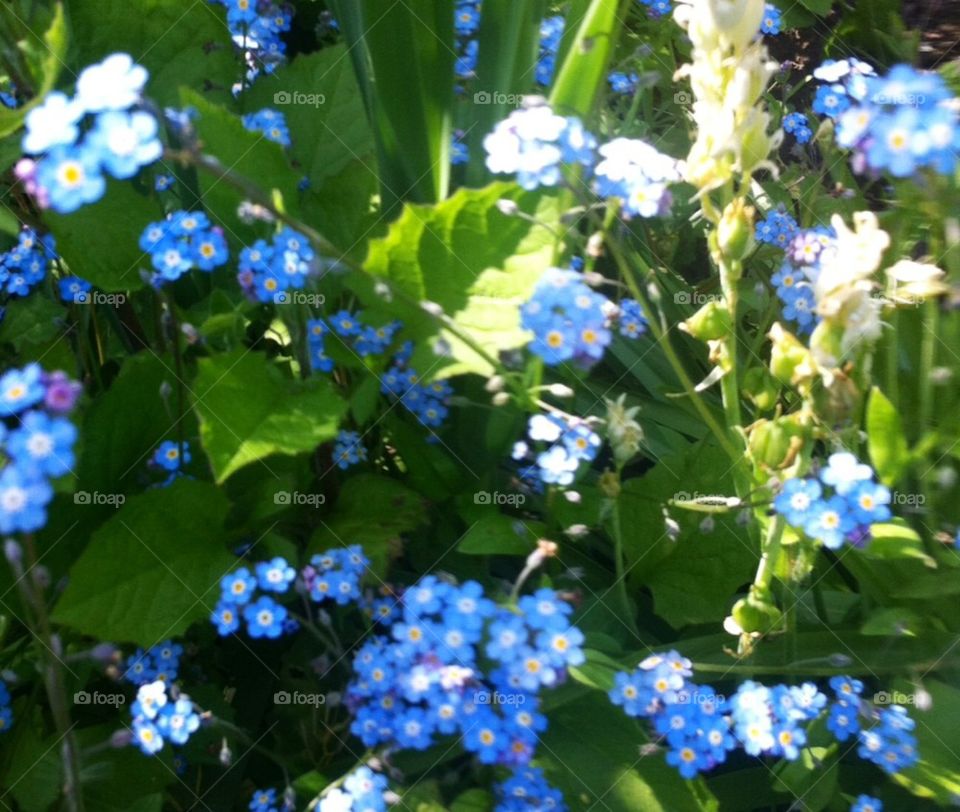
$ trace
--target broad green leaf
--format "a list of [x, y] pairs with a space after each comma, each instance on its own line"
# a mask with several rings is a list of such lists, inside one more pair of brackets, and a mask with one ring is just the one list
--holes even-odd
[[774, 768], [774, 789], [792, 798], [802, 798], [804, 810], [811, 812], [820, 812], [832, 799], [837, 788], [839, 770], [837, 758], [825, 747], [805, 747], [800, 752], [799, 758], [791, 762], [781, 760]]
[[[526, 344], [530, 334], [520, 328], [519, 309], [552, 261], [553, 239], [548, 226], [557, 222], [554, 198], [519, 191], [513, 184], [498, 183], [481, 190], [462, 189], [448, 200], [435, 206], [408, 205], [384, 237], [371, 242], [364, 275], [353, 274], [350, 283], [371, 308], [380, 308], [404, 320], [406, 336], [421, 341], [412, 363], [425, 377], [435, 376], [442, 368], [444, 375], [472, 372], [491, 374], [492, 365], [468, 345], [423, 312], [416, 302], [424, 300], [440, 306], [457, 327], [491, 355]], [[406, 297], [387, 303], [375, 290], [376, 277], [389, 278]], [[520, 217], [503, 215], [495, 204], [502, 199], [514, 200], [522, 212], [547, 224], [539, 225]], [[439, 358], [432, 349], [442, 339], [445, 356]]]
[[905, 683], [896, 686], [898, 691], [909, 696], [917, 696], [920, 689], [929, 693], [930, 707], [909, 707], [910, 716], [917, 722], [914, 732], [917, 738], [920, 759], [918, 764], [891, 776], [895, 781], [920, 798], [934, 799], [942, 806], [951, 806], [960, 795], [960, 726], [956, 723], [960, 715], [960, 688], [938, 680], [924, 679], [921, 686]]
[[[244, 466], [275, 454], [294, 455], [312, 450], [335, 436], [346, 405], [337, 395], [329, 381], [321, 377], [298, 381], [285, 376], [280, 369], [261, 354], [245, 349], [199, 361], [199, 370], [193, 389], [194, 408], [199, 417], [201, 440], [219, 483]], [[269, 465], [264, 464], [264, 474], [269, 476]]]
[[[41, 104], [48, 93], [53, 90], [60, 74], [65, 65], [68, 37], [66, 21], [62, 4], [58, 3], [54, 6], [52, 19], [40, 42], [35, 32], [30, 29], [26, 43], [29, 51], [36, 54], [38, 58], [31, 60], [36, 90], [35, 97], [19, 108], [9, 109], [0, 104], [0, 138], [13, 133], [20, 127], [26, 116], [33, 108]], [[7, 23], [14, 26], [23, 25], [11, 8]], [[1, 9], [0, 14], [4, 14], [9, 10]], [[5, 43], [5, 47], [10, 47], [13, 43]]]
[[666, 533], [664, 510], [669, 500], [691, 498], [697, 495], [731, 495], [733, 491], [728, 457], [718, 449], [701, 443], [691, 447], [685, 452], [665, 457], [643, 477], [625, 481], [619, 499], [620, 522], [631, 583], [637, 586], [646, 585], [652, 590], [657, 613], [673, 625], [717, 621], [729, 607], [738, 587], [750, 580], [759, 560], [759, 554], [745, 528], [737, 524], [734, 513], [713, 515], [714, 527], [709, 533], [699, 530], [704, 514], [672, 508], [669, 515], [679, 524], [680, 533], [675, 542]]
[[485, 511], [483, 515], [472, 524], [457, 545], [457, 550], [462, 553], [476, 555], [527, 555], [535, 549], [537, 538], [533, 536], [527, 522], [517, 523], [515, 519], [497, 512]]
[[[180, 430], [185, 438], [192, 436], [196, 424], [191, 414], [179, 423], [175, 410], [178, 382], [172, 361], [156, 355], [142, 354], [126, 360], [119, 376], [114, 380], [109, 389], [94, 400], [86, 414], [81, 433], [82, 447], [78, 462], [78, 492], [106, 494], [128, 494], [140, 488], [152, 452], [164, 440], [177, 438]], [[172, 394], [164, 401], [161, 390], [169, 390]], [[94, 505], [97, 499], [93, 496], [89, 504]]]
[[237, 213], [238, 206], [248, 196], [231, 184], [230, 175], [236, 175], [260, 185], [269, 196], [282, 198], [284, 208], [291, 213], [296, 213], [299, 195], [297, 189], [299, 177], [292, 169], [281, 145], [269, 140], [262, 133], [247, 131], [239, 117], [226, 108], [211, 103], [194, 91], [184, 88], [181, 92], [182, 105], [195, 108], [199, 114], [195, 126], [205, 152], [215, 156], [221, 167], [218, 171], [200, 171], [198, 175], [203, 203], [214, 220], [225, 227], [235, 243], [249, 244], [260, 233], [241, 221]]
[[540, 27], [546, 12], [546, 0], [485, 0], [477, 39], [479, 44], [473, 104], [465, 105], [470, 118], [461, 125], [470, 135], [470, 185], [480, 185], [485, 177], [483, 139], [497, 123], [508, 116], [515, 106], [511, 101], [528, 92], [533, 85], [540, 44]]
[[909, 453], [899, 414], [896, 408], [877, 386], [871, 389], [867, 407], [866, 424], [869, 454], [873, 464], [881, 481], [888, 486], [895, 484], [900, 478], [908, 461]]
[[308, 553], [317, 553], [329, 549], [354, 544], [361, 544], [372, 563], [374, 572], [384, 578], [388, 560], [400, 551], [400, 536], [426, 522], [426, 506], [422, 497], [395, 480], [372, 474], [358, 474], [345, 481], [332, 514], [326, 514], [320, 518], [320, 526], [311, 537], [308, 547]]
[[223, 8], [209, 2], [187, 3], [171, 0], [65, 0], [73, 36], [71, 44], [71, 62], [82, 67], [98, 61], [115, 52], [126, 52], [151, 72], [146, 94], [161, 106], [178, 105], [180, 87], [190, 87], [203, 92], [207, 99], [227, 104], [232, 98], [231, 87], [242, 71], [241, 61], [232, 43]]
[[922, 541], [918, 534], [901, 520], [895, 520], [891, 522], [871, 525], [871, 540], [863, 550], [861, 554], [869, 558], [890, 559], [916, 559], [931, 567], [936, 567], [936, 562], [926, 551]]
[[224, 496], [211, 484], [180, 478], [168, 487], [155, 489], [130, 498], [117, 513], [94, 534], [89, 545], [74, 566], [67, 589], [54, 610], [54, 620], [98, 639], [134, 643], [146, 647], [182, 633], [192, 622], [207, 617], [216, 602], [219, 579], [230, 569], [233, 559], [226, 551], [223, 525], [229, 506]]
[[827, 16], [830, 12], [833, 4], [833, 0], [797, 0], [800, 4], [811, 12], [819, 16]]
[[718, 807], [701, 780], [687, 781], [656, 752], [641, 757], [640, 750], [646, 741], [640, 725], [610, 703], [603, 694], [593, 694], [561, 707], [552, 713], [549, 728], [543, 735], [543, 744], [538, 753], [538, 761], [545, 769], [549, 782], [563, 790], [565, 800], [572, 812], [603, 809], [609, 812], [675, 812], [714, 811]]
[[3, 319], [0, 323], [0, 342], [10, 343], [19, 353], [27, 346], [34, 346], [48, 343], [64, 331], [66, 326], [66, 309], [40, 293], [23, 298], [13, 299], [6, 305]]
[[157, 200], [129, 181], [109, 181], [104, 197], [99, 201], [70, 214], [60, 215], [50, 211], [45, 214], [45, 222], [56, 239], [58, 252], [72, 274], [80, 276], [107, 292], [132, 290], [142, 286], [141, 269], [153, 272], [150, 257], [139, 248], [139, 236], [150, 222], [162, 219], [162, 213]]
[[614, 677], [617, 672], [629, 670], [623, 664], [600, 652], [590, 649], [584, 649], [585, 662], [569, 669], [571, 678], [589, 687], [605, 692], [611, 691], [614, 684]]
[[609, 63], [614, 53], [625, 13], [631, 4], [622, 0], [593, 0], [582, 19], [571, 45], [557, 71], [549, 98], [552, 106], [559, 112], [565, 115], [587, 116], [602, 95], [598, 91], [605, 80]]
[[352, 160], [366, 163], [365, 172], [375, 178], [372, 134], [364, 113], [363, 102], [346, 48], [341, 44], [309, 54], [301, 54], [271, 74], [261, 77], [246, 95], [245, 106], [248, 111], [270, 107], [283, 113], [291, 133], [290, 153], [304, 173], [315, 186], [320, 186], [325, 179], [341, 172]]
[[491, 793], [486, 790], [473, 788], [464, 791], [455, 798], [450, 805], [450, 812], [489, 812], [494, 806], [494, 799]]
[[341, 26], [361, 88], [376, 141], [384, 211], [392, 212], [401, 201], [411, 200], [423, 203], [443, 200], [448, 193], [455, 73], [454, 0], [408, 0], [402, 3], [385, 3], [380, 0], [333, 0], [330, 4]]

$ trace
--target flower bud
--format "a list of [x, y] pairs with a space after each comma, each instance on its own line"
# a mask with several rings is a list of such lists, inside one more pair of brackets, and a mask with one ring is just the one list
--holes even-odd
[[743, 198], [737, 198], [725, 208], [717, 227], [717, 239], [719, 249], [724, 257], [729, 260], [741, 260], [754, 248], [754, 208], [746, 205]]
[[782, 383], [796, 385], [812, 377], [815, 368], [810, 351], [778, 323], [774, 323], [768, 335], [772, 342], [770, 366], [770, 371], [774, 378]]
[[781, 622], [782, 614], [774, 604], [772, 595], [768, 590], [752, 587], [748, 596], [737, 601], [732, 610], [731, 615], [736, 623], [744, 633], [756, 633], [765, 634], [771, 632]]
[[723, 338], [730, 334], [732, 326], [729, 310], [723, 301], [710, 300], [692, 316], [678, 325], [680, 329], [701, 340], [714, 340]]
[[773, 409], [778, 400], [780, 388], [765, 368], [755, 367], [748, 370], [743, 377], [742, 386], [746, 395], [760, 411], [769, 411]]

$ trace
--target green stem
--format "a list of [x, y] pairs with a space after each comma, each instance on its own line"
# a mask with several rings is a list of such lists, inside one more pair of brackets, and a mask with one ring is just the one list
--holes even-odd
[[762, 543], [761, 560], [754, 581], [754, 586], [768, 590], [772, 581], [775, 569], [781, 550], [783, 533], [786, 526], [785, 517], [778, 515], [768, 524], [767, 533]]
[[618, 594], [626, 620], [634, 634], [640, 635], [633, 609], [628, 592], [623, 544], [623, 537], [620, 518], [619, 503], [615, 502], [612, 507], [611, 516], [611, 526], [614, 543], [615, 573]]

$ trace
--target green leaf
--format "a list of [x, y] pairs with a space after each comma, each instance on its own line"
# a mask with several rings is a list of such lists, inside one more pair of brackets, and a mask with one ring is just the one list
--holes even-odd
[[[0, 137], [8, 135], [19, 129], [27, 114], [34, 108], [42, 103], [46, 95], [54, 88], [61, 71], [65, 65], [68, 37], [63, 5], [58, 2], [54, 8], [53, 17], [36, 52], [40, 55], [36, 63], [34, 78], [36, 85], [36, 94], [27, 104], [15, 109], [10, 109], [0, 105]], [[31, 29], [30, 36], [39, 39]], [[34, 43], [28, 39], [28, 45], [34, 47]]]
[[267, 139], [263, 134], [249, 131], [244, 126], [239, 116], [235, 115], [226, 108], [211, 103], [195, 92], [185, 88], [181, 92], [181, 104], [195, 108], [199, 114], [195, 126], [205, 152], [214, 155], [222, 167], [221, 171], [201, 171], [198, 176], [203, 203], [214, 218], [224, 226], [237, 242], [247, 244], [260, 235], [254, 228], [242, 222], [237, 213], [238, 206], [248, 196], [229, 182], [228, 172], [265, 186], [265, 190], [270, 196], [282, 198], [284, 208], [291, 213], [296, 213], [299, 196], [297, 188], [300, 178], [292, 169], [281, 145]]
[[443, 200], [448, 193], [455, 73], [454, 0], [408, 0], [402, 3], [385, 3], [380, 0], [332, 0], [331, 6], [341, 26], [360, 84], [368, 115], [376, 140], [384, 211], [391, 212], [403, 200], [412, 200], [423, 203]]
[[[960, 751], [960, 727], [956, 724], [960, 715], [960, 688], [937, 680], [925, 679], [921, 688], [929, 693], [930, 703], [926, 708], [910, 707], [910, 715], [916, 722], [917, 751], [920, 757], [918, 764], [893, 775], [892, 779], [920, 798], [935, 799], [942, 806], [951, 806], [960, 795], [960, 760], [957, 756]], [[896, 686], [897, 690], [915, 697], [920, 688], [907, 682]]]
[[585, 662], [569, 669], [571, 677], [578, 682], [592, 688], [606, 692], [610, 691], [614, 684], [614, 677], [617, 672], [628, 670], [623, 664], [598, 651], [584, 648]]
[[583, 117], [589, 115], [597, 101], [603, 94], [597, 92], [606, 79], [608, 66], [615, 51], [624, 14], [619, 11], [622, 4], [625, 10], [629, 4], [616, 0], [593, 0], [580, 22], [571, 45], [557, 71], [549, 98], [552, 106], [559, 112], [565, 115], [575, 114]]
[[64, 331], [66, 310], [46, 296], [38, 294], [19, 299], [13, 299], [5, 307], [5, 313], [0, 326], [0, 342], [10, 343], [19, 354], [25, 347], [47, 344]]
[[78, 491], [106, 494], [128, 494], [137, 490], [150, 455], [161, 441], [175, 437], [179, 426], [185, 436], [191, 436], [194, 424], [190, 416], [180, 425], [171, 409], [175, 396], [166, 403], [161, 396], [161, 389], [168, 389], [174, 393], [178, 384], [172, 364], [159, 356], [142, 354], [125, 361], [123, 369], [110, 388], [92, 403], [85, 417], [81, 433], [83, 444], [78, 463]]
[[[350, 162], [358, 160], [372, 165], [374, 143], [355, 76], [344, 45], [335, 45], [310, 54], [302, 54], [253, 86], [246, 96], [246, 109], [255, 110], [270, 107], [283, 112], [291, 134], [290, 154], [315, 186], [321, 185], [325, 179], [341, 172]], [[367, 165], [363, 171], [375, 177], [375, 171]]]
[[698, 529], [705, 515], [696, 512], [671, 509], [670, 516], [679, 524], [680, 534], [673, 542], [666, 532], [664, 509], [669, 500], [689, 498], [695, 494], [728, 496], [734, 493], [728, 457], [719, 449], [702, 443], [690, 447], [687, 451], [665, 457], [642, 478], [628, 480], [623, 485], [619, 501], [620, 519], [628, 568], [633, 584], [649, 586], [653, 594], [657, 613], [673, 625], [715, 621], [728, 609], [738, 587], [750, 580], [759, 560], [759, 555], [745, 528], [736, 523], [734, 514], [713, 514], [714, 528], [707, 534]]
[[260, 354], [245, 349], [201, 360], [193, 392], [195, 409], [200, 419], [201, 440], [219, 483], [244, 466], [275, 454], [292, 455], [312, 450], [335, 436], [346, 406], [325, 378], [297, 381], [285, 376], [278, 367]]
[[545, 768], [549, 782], [560, 788], [572, 812], [603, 809], [607, 812], [693, 812], [697, 810], [717, 810], [717, 805], [701, 780], [686, 781], [665, 762], [662, 753], [639, 754], [645, 739], [639, 725], [610, 703], [606, 696], [593, 694], [553, 711], [537, 761]]
[[149, 256], [138, 247], [139, 235], [150, 222], [162, 219], [159, 203], [129, 181], [109, 181], [105, 195], [101, 200], [67, 215], [59, 215], [51, 211], [45, 213], [44, 220], [57, 242], [57, 250], [71, 273], [85, 279], [105, 291], [124, 291], [139, 288], [144, 284], [140, 274], [141, 269], [152, 270]]
[[537, 540], [530, 531], [527, 522], [522, 522], [518, 532], [515, 519], [497, 512], [485, 512], [485, 514], [474, 522], [461, 539], [456, 549], [462, 553], [476, 555], [527, 555], [534, 550]]
[[372, 474], [358, 474], [345, 481], [332, 515], [321, 518], [321, 525], [311, 537], [308, 547], [308, 553], [317, 553], [332, 548], [361, 543], [370, 560], [375, 573], [385, 577], [387, 563], [392, 554], [399, 551], [400, 535], [416, 528], [426, 521], [426, 506], [422, 497], [395, 480]]
[[[481, 190], [461, 189], [448, 200], [435, 206], [408, 205], [384, 238], [372, 241], [365, 267], [369, 274], [353, 274], [350, 283], [370, 308], [381, 308], [405, 321], [405, 335], [421, 342], [411, 363], [425, 376], [434, 376], [442, 366], [446, 375], [473, 372], [490, 375], [493, 367], [486, 359], [423, 312], [417, 303], [425, 300], [440, 306], [452, 322], [490, 355], [525, 345], [530, 335], [520, 327], [519, 309], [553, 259], [553, 236], [548, 227], [517, 216], [507, 217], [496, 208], [497, 200], [514, 200], [522, 212], [548, 225], [558, 223], [554, 198], [520, 191], [515, 185], [498, 183]], [[375, 290], [376, 277], [388, 277], [407, 297], [387, 304]], [[439, 357], [426, 341], [435, 346], [441, 339], [444, 343], [444, 357]]]
[[832, 799], [837, 788], [839, 768], [837, 759], [826, 747], [805, 747], [800, 752], [800, 757], [792, 762], [782, 761], [774, 767], [774, 789], [779, 792], [789, 794], [791, 798], [802, 799], [803, 809], [812, 812], [820, 812]]
[[173, 0], [67, 0], [68, 15], [73, 33], [71, 60], [77, 65], [86, 66], [116, 52], [126, 52], [151, 72], [146, 94], [161, 106], [179, 104], [179, 88], [190, 87], [203, 92], [208, 99], [226, 104], [233, 98], [230, 89], [242, 70], [240, 59], [231, 40], [223, 9], [212, 3], [185, 3]]
[[480, 789], [468, 789], [457, 796], [450, 805], [450, 812], [489, 812], [494, 806], [494, 799], [490, 792]]
[[830, 12], [832, 8], [833, 0], [799, 0], [800, 4], [811, 12], [819, 16], [827, 16]]
[[163, 639], [181, 634], [192, 622], [208, 616], [216, 602], [218, 582], [235, 560], [226, 552], [223, 525], [229, 506], [224, 496], [211, 484], [180, 478], [169, 487], [155, 489], [130, 498], [116, 514], [94, 534], [89, 545], [73, 567], [69, 583], [54, 612], [54, 620], [100, 640], [131, 642], [147, 648]]
[[878, 387], [872, 387], [867, 407], [866, 424], [869, 454], [874, 467], [881, 481], [888, 486], [895, 484], [901, 477], [909, 459], [909, 453], [899, 414], [896, 408]]
[[859, 553], [869, 558], [888, 559], [915, 559], [921, 561], [929, 567], [936, 567], [936, 562], [926, 551], [919, 535], [902, 520], [895, 520], [889, 523], [875, 524], [871, 526], [871, 539], [869, 544]]

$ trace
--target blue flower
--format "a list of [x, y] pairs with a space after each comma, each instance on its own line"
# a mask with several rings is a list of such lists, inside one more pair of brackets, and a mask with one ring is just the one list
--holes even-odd
[[221, 580], [222, 601], [230, 603], [240, 605], [250, 602], [258, 581], [244, 566], [234, 572], [226, 575]]
[[82, 303], [86, 300], [86, 296], [92, 289], [92, 284], [76, 276], [66, 276], [59, 280], [58, 285], [59, 294], [62, 301], [70, 303]]
[[105, 193], [106, 183], [100, 171], [100, 158], [96, 150], [86, 147], [69, 147], [57, 146], [38, 162], [36, 172], [37, 183], [44, 191], [51, 207], [60, 214], [70, 214], [84, 205], [98, 201]]
[[277, 803], [276, 789], [271, 789], [255, 790], [249, 806], [250, 812], [275, 812], [275, 806]]
[[243, 616], [247, 623], [248, 634], [253, 638], [265, 637], [275, 639], [283, 633], [284, 627], [284, 622], [287, 617], [287, 610], [268, 596], [261, 596], [256, 602], [246, 605], [243, 610]]
[[634, 216], [651, 217], [665, 213], [671, 201], [668, 185], [681, 180], [678, 165], [674, 159], [658, 151], [648, 143], [637, 139], [617, 138], [599, 147], [599, 154], [603, 159], [597, 165], [594, 172], [594, 187], [597, 194], [604, 198], [617, 198], [621, 201], [623, 216], [628, 219]]
[[7, 447], [15, 465], [19, 466], [22, 471], [50, 477], [59, 477], [71, 471], [74, 464], [73, 446], [77, 437], [77, 431], [73, 424], [64, 418], [48, 417], [45, 413], [37, 411], [29, 411], [21, 419], [21, 426], [9, 434]]
[[220, 601], [215, 608], [211, 616], [211, 621], [216, 625], [219, 636], [226, 636], [236, 631], [240, 625], [239, 608], [238, 604], [224, 601]]
[[9, 370], [0, 377], [0, 417], [8, 417], [18, 413], [36, 404], [44, 399], [45, 391], [41, 379], [41, 367], [35, 363], [30, 363], [21, 370], [15, 369]]
[[836, 738], [840, 742], [845, 742], [852, 736], [856, 735], [860, 732], [859, 713], [859, 701], [855, 698], [853, 702], [840, 700], [831, 704], [826, 724], [827, 728]]
[[851, 100], [842, 84], [831, 84], [818, 87], [812, 107], [815, 113], [835, 119], [851, 107]]
[[179, 443], [172, 441], [164, 441], [155, 451], [151, 460], [154, 465], [164, 470], [171, 471], [179, 471], [182, 467], [191, 461], [191, 456], [188, 443], [184, 442], [181, 455], [181, 447]]
[[276, 557], [269, 561], [256, 564], [255, 568], [257, 581], [261, 589], [277, 593], [283, 593], [287, 591], [296, 576], [296, 572], [283, 557]]
[[611, 72], [608, 77], [608, 81], [613, 92], [619, 94], [631, 94], [635, 92], [639, 79], [638, 75], [634, 73], [627, 74], [622, 72]]
[[619, 328], [621, 335], [631, 338], [637, 338], [647, 332], [647, 322], [640, 305], [636, 300], [630, 299], [622, 299], [620, 303]]
[[242, 121], [245, 128], [253, 132], [262, 133], [267, 140], [280, 144], [285, 147], [289, 147], [291, 143], [289, 131], [284, 115], [277, 111], [267, 108], [254, 113], [243, 116]]
[[775, 498], [774, 505], [776, 510], [786, 517], [788, 523], [797, 526], [802, 526], [810, 517], [822, 494], [822, 488], [816, 480], [810, 479], [795, 478], [784, 483], [781, 493]]
[[783, 122], [783, 128], [786, 133], [794, 135], [799, 144], [804, 144], [809, 142], [813, 135], [812, 130], [809, 126], [807, 117], [803, 114], [798, 112], [793, 112], [784, 117]]
[[157, 726], [151, 721], [141, 718], [134, 719], [132, 727], [135, 741], [145, 755], [152, 755], [158, 752], [162, 749], [164, 741], [161, 733]]
[[89, 148], [97, 150], [102, 167], [117, 179], [125, 179], [133, 177], [141, 167], [152, 163], [162, 157], [163, 147], [158, 137], [158, 123], [153, 115], [143, 112], [128, 113], [111, 111], [98, 114], [94, 127], [85, 143]]
[[820, 480], [826, 485], [832, 486], [838, 494], [845, 495], [858, 487], [860, 483], [871, 480], [874, 474], [870, 466], [859, 462], [855, 456], [848, 452], [837, 452], [829, 456], [827, 466], [820, 471]]
[[888, 506], [891, 501], [891, 494], [888, 488], [880, 484], [870, 481], [863, 481], [855, 488], [846, 494], [848, 501], [852, 507], [854, 516], [860, 524], [865, 525], [886, 521], [891, 518], [891, 512]]
[[53, 491], [48, 482], [37, 474], [25, 471], [15, 465], [9, 465], [0, 472], [0, 533], [35, 532], [46, 524], [46, 507], [53, 497]]
[[850, 808], [850, 812], [882, 812], [883, 808], [882, 802], [878, 799], [864, 794], [859, 794]]
[[202, 271], [211, 271], [226, 263], [229, 257], [229, 252], [225, 238], [218, 230], [211, 230], [203, 234], [199, 234], [190, 241], [190, 246], [192, 250], [191, 259], [194, 265]]
[[767, 3], [762, 17], [760, 29], [761, 33], [769, 35], [778, 35], [781, 31], [782, 14], [780, 10], [771, 4]]
[[156, 727], [163, 736], [174, 744], [181, 745], [186, 744], [189, 738], [200, 726], [200, 719], [188, 697], [182, 695], [176, 701], [165, 704], [157, 716]]
[[849, 506], [842, 496], [836, 495], [816, 504], [812, 509], [803, 529], [806, 534], [815, 539], [820, 541], [830, 549], [837, 549], [844, 543], [846, 534], [855, 528], [856, 523], [849, 510]]

